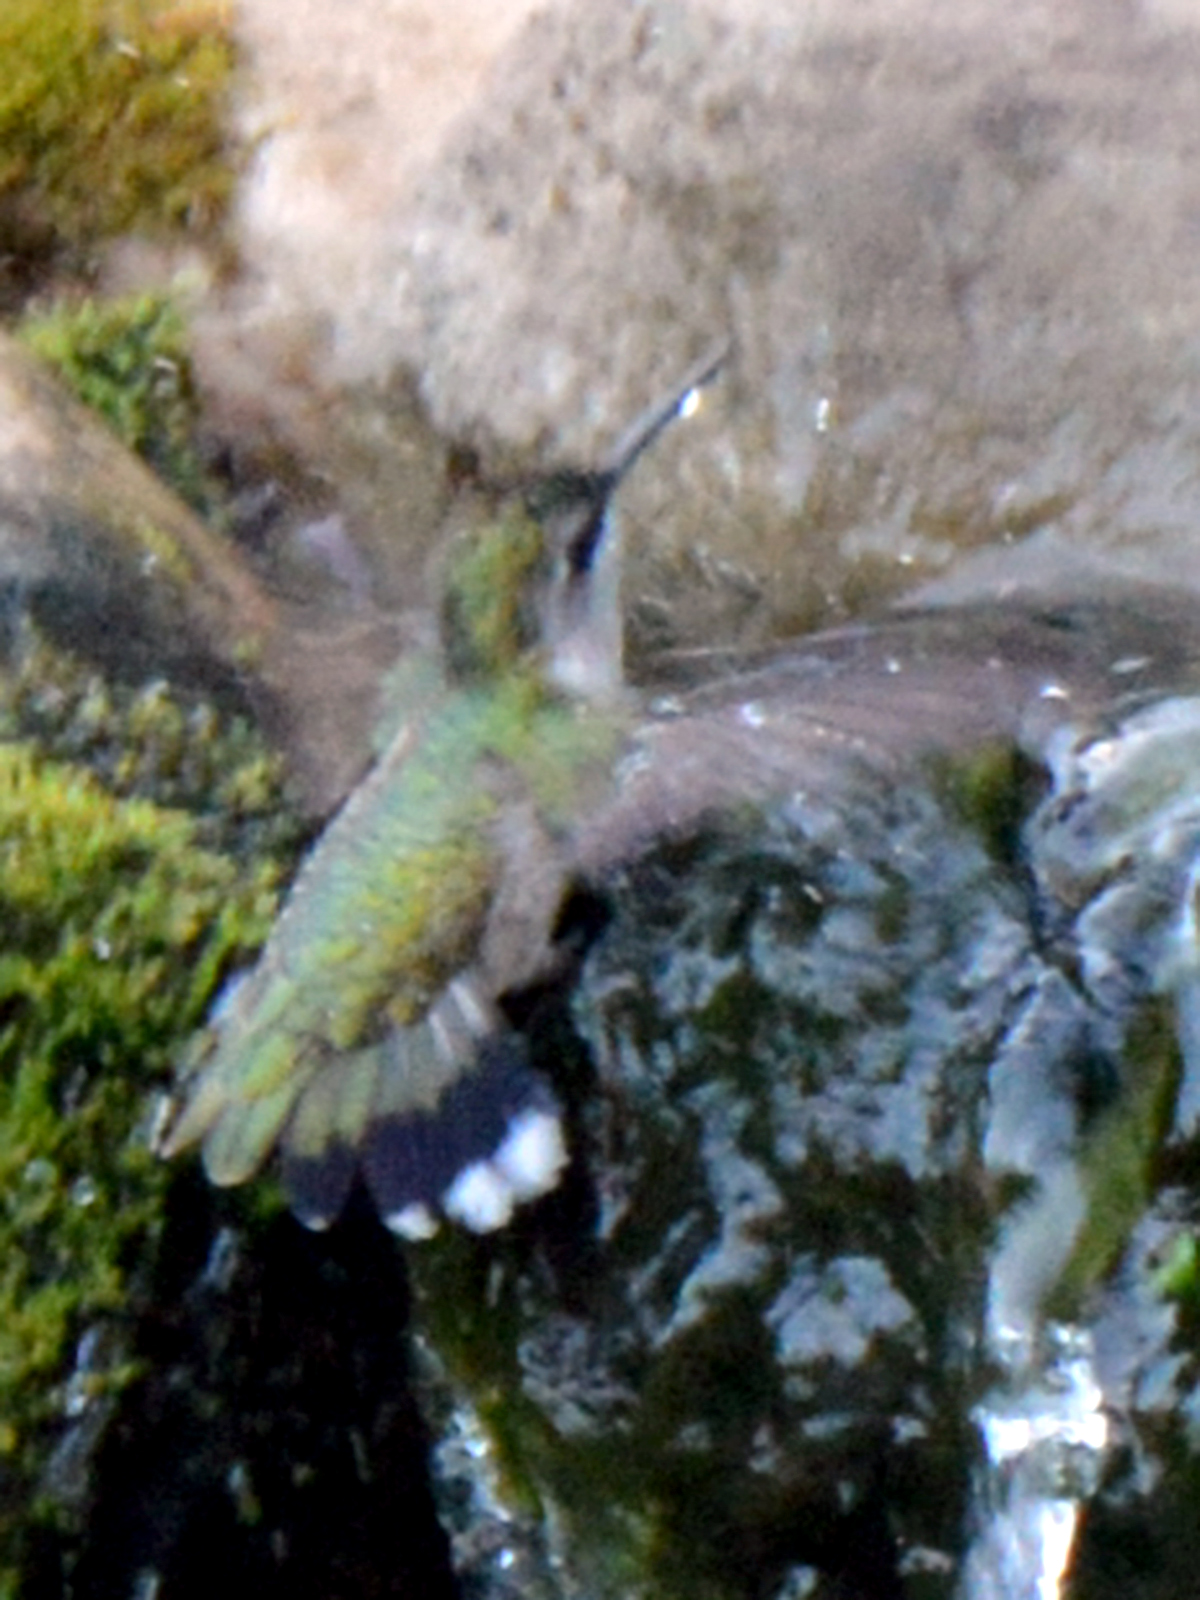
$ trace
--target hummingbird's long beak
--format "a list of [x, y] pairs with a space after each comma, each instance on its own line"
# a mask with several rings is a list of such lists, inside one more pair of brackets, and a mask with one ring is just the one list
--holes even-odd
[[656, 401], [627, 429], [596, 472], [577, 475], [575, 499], [565, 509], [551, 544], [555, 551], [555, 569], [545, 607], [543, 632], [551, 681], [575, 696], [596, 701], [611, 700], [623, 693], [623, 628], [620, 601], [621, 542], [610, 517], [611, 498], [629, 470], [687, 404], [693, 394], [717, 375], [729, 354], [729, 342], [723, 340], [690, 368], [665, 400]]
[[687, 371], [666, 398], [655, 401], [628, 427], [601, 462], [593, 475], [594, 499], [591, 515], [578, 527], [567, 554], [570, 569], [580, 576], [589, 570], [604, 529], [606, 513], [612, 496], [632, 467], [682, 411], [694, 395], [718, 375], [730, 353], [731, 341], [725, 339], [714, 346]]
[[652, 403], [626, 430], [600, 465], [601, 475], [612, 479], [615, 488], [632, 466], [683, 409], [692, 395], [712, 381], [721, 370], [730, 353], [731, 343], [727, 338], [712, 348], [685, 373], [666, 398]]

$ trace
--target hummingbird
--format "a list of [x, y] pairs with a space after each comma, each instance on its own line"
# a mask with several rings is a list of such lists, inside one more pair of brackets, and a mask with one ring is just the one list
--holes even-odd
[[427, 1238], [446, 1216], [482, 1233], [506, 1224], [516, 1206], [552, 1190], [568, 1161], [560, 1111], [551, 1087], [529, 1064], [525, 1040], [506, 1022], [501, 999], [543, 978], [552, 962], [553, 933], [572, 875], [574, 820], [608, 789], [638, 712], [638, 697], [624, 681], [620, 587], [621, 552], [612, 499], [635, 462], [725, 362], [725, 346], [705, 357], [625, 432], [596, 469], [555, 473], [459, 542], [447, 565], [439, 618], [439, 649], [404, 660], [395, 673], [391, 726], [375, 765], [332, 820], [302, 865], [255, 967], [229, 983], [190, 1051], [158, 1151], [168, 1158], [198, 1142], [209, 1178], [220, 1187], [246, 1182], [278, 1152], [283, 1190], [299, 1220], [318, 1230], [335, 1220], [359, 1174], [386, 1224], [405, 1238]]

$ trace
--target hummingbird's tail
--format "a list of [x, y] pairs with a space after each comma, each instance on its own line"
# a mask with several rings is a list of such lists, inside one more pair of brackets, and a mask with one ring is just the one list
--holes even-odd
[[315, 1075], [301, 1094], [280, 1139], [282, 1181], [294, 1213], [311, 1228], [327, 1227], [341, 1211], [357, 1171], [361, 1173], [384, 1223], [402, 1236], [420, 1239], [436, 1231], [439, 1212], [480, 1233], [504, 1226], [517, 1206], [554, 1188], [568, 1159], [559, 1110], [549, 1086], [529, 1067], [524, 1039], [510, 1029], [470, 974], [457, 976], [419, 1023], [390, 1031], [381, 1041], [337, 1058]]
[[[335, 1221], [360, 1173], [386, 1225], [402, 1236], [419, 1239], [435, 1232], [441, 1213], [480, 1233], [505, 1225], [516, 1207], [554, 1188], [568, 1159], [559, 1109], [550, 1087], [528, 1064], [525, 1041], [509, 1025], [470, 972], [456, 976], [421, 1020], [353, 1050], [333, 1051], [311, 1039], [298, 1044], [281, 1029], [267, 1030], [248, 1060], [244, 1050], [223, 1053], [220, 1035], [228, 1020], [219, 1014], [196, 1044], [198, 1057], [181, 1106], [157, 1142], [159, 1154], [170, 1156], [198, 1141], [209, 1178], [219, 1186], [237, 1185], [254, 1175], [278, 1148], [284, 1190], [298, 1220], [319, 1231]], [[225, 1009], [235, 1013], [253, 974], [227, 995]]]

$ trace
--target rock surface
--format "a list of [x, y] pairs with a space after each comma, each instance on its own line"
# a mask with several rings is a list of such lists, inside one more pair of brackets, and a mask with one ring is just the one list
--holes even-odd
[[368, 759], [380, 677], [406, 639], [402, 620], [381, 616], [368, 606], [347, 615], [332, 607], [303, 609], [272, 593], [230, 541], [201, 520], [18, 343], [0, 336], [0, 588], [10, 637], [26, 611], [51, 642], [97, 665], [114, 679], [135, 685], [157, 677], [203, 688], [253, 713], [287, 752], [298, 798], [308, 810], [322, 815], [340, 799]]
[[[329, 51], [311, 49], [312, 18], [275, 0], [246, 0], [243, 25], [259, 62], [259, 117], [279, 130], [264, 141], [241, 203], [248, 260], [257, 274], [226, 325], [258, 351], [250, 387], [268, 412], [296, 405], [295, 382], [265, 391], [264, 375], [306, 372], [321, 386], [360, 393], [407, 373], [440, 430], [499, 461], [591, 456], [720, 330], [735, 336], [732, 379], [688, 442], [671, 441], [631, 497], [636, 556], [631, 590], [646, 638], [763, 633], [841, 615], [942, 569], [958, 551], [1053, 527], [1064, 539], [1110, 550], [1196, 578], [1187, 535], [1198, 510], [1192, 228], [1198, 192], [1187, 133], [1200, 36], [1191, 13], [1162, 4], [1117, 10], [1090, 0], [1008, 7], [921, 0], [855, 6], [665, 0], [625, 10], [590, 0], [519, 9], [480, 32], [469, 9], [384, 6], [339, 23]], [[382, 512], [360, 485], [355, 504], [364, 539]], [[398, 438], [383, 425], [373, 451], [382, 467]], [[425, 84], [424, 98], [410, 95], [415, 40]], [[419, 543], [420, 495], [404, 538]], [[405, 494], [392, 465], [387, 495]]]

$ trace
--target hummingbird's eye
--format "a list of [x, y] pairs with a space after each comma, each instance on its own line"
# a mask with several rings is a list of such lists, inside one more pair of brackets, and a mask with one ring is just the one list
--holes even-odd
[[545, 479], [530, 491], [526, 503], [530, 513], [547, 531], [547, 544], [552, 557], [568, 578], [583, 578], [590, 571], [603, 531], [608, 499], [616, 483], [616, 475], [610, 472], [560, 471]]
[[570, 526], [564, 543], [563, 554], [568, 570], [574, 577], [582, 578], [591, 570], [596, 552], [604, 532], [608, 507], [607, 494], [601, 494], [579, 508], [573, 526]]

